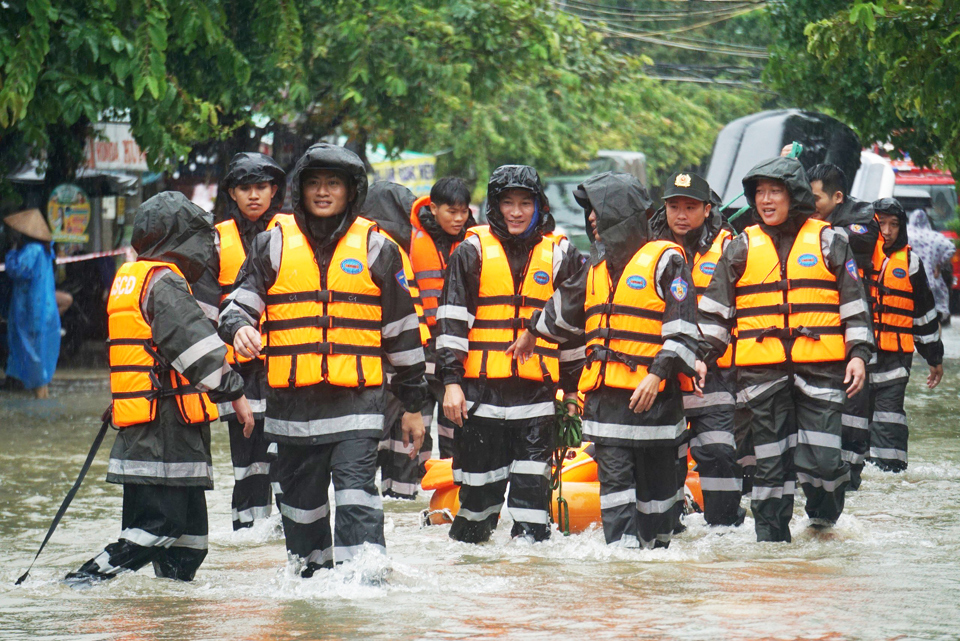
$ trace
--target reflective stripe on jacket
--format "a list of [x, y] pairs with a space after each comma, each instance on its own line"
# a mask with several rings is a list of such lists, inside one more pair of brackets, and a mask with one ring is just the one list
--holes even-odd
[[531, 250], [518, 293], [503, 246], [486, 225], [469, 229], [468, 234], [477, 236], [481, 246], [481, 266], [479, 292], [476, 316], [468, 335], [469, 350], [464, 365], [466, 378], [504, 379], [516, 375], [524, 379], [557, 383], [559, 379], [559, 349], [557, 344], [538, 338], [534, 354], [523, 364], [503, 352], [516, 340], [535, 310], [541, 309], [554, 292], [554, 253], [557, 249], [553, 239], [545, 237]]
[[883, 250], [883, 237], [877, 243], [873, 258], [875, 279], [871, 286], [871, 298], [874, 302], [874, 328], [878, 349], [883, 351], [912, 353], [914, 349], [914, 294], [910, 276], [910, 249], [909, 245], [887, 256]]
[[[748, 254], [743, 276], [736, 282], [737, 339], [735, 361], [738, 366], [774, 365], [788, 361], [785, 345], [790, 345], [789, 361], [800, 363], [843, 361], [845, 357], [844, 333], [840, 318], [839, 295], [836, 277], [827, 269], [821, 247], [821, 234], [830, 224], [810, 218], [804, 223], [796, 237], [785, 266], [781, 265], [772, 239], [757, 225], [746, 228]], [[846, 267], [856, 273], [856, 264], [852, 259]]]
[[[602, 385], [623, 389], [634, 389], [648, 373], [648, 369], [663, 346], [662, 330], [665, 301], [656, 290], [656, 270], [662, 254], [669, 249], [684, 251], [676, 243], [661, 240], [648, 242], [634, 255], [624, 269], [615, 289], [611, 291], [612, 285], [606, 260], [591, 267], [587, 280], [585, 304], [585, 321], [587, 364], [580, 377], [579, 390], [583, 394], [597, 389]], [[665, 381], [661, 381], [659, 389], [664, 390]]]
[[150, 324], [144, 318], [141, 305], [146, 288], [155, 269], [169, 269], [182, 277], [180, 270], [174, 264], [154, 261], [138, 261], [124, 264], [118, 269], [107, 304], [109, 335], [108, 341], [111, 388], [113, 400], [113, 422], [118, 428], [150, 422], [156, 419], [158, 402], [162, 395], [174, 397], [182, 419], [189, 424], [205, 423], [218, 418], [217, 408], [205, 394], [199, 392], [167, 362], [159, 355]]
[[282, 247], [276, 280], [267, 292], [263, 330], [267, 338], [265, 352], [268, 385], [277, 388], [310, 386], [322, 382], [345, 387], [378, 387], [383, 381], [381, 342], [381, 291], [372, 280], [367, 263], [369, 232], [377, 227], [374, 222], [358, 217], [338, 243], [329, 264], [319, 268], [311, 245], [296, 224], [280, 224]]

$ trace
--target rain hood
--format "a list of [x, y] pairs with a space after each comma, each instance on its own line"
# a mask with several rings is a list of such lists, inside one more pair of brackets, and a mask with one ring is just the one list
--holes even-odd
[[[545, 194], [539, 175], [533, 167], [522, 165], [504, 165], [495, 169], [488, 182], [486, 217], [492, 232], [502, 242], [511, 242], [524, 244], [531, 238], [538, 240], [544, 234], [552, 232], [555, 228], [555, 222], [549, 208], [549, 202]], [[533, 193], [538, 207], [539, 219], [533, 233], [528, 237], [510, 235], [499, 208], [499, 200], [503, 193], [511, 189], [523, 189]]]
[[[359, 215], [367, 194], [368, 187], [366, 170], [362, 161], [356, 154], [342, 147], [325, 143], [318, 143], [311, 146], [298, 161], [291, 174], [290, 186], [293, 211], [297, 225], [315, 248], [334, 243], [341, 238]], [[353, 197], [348, 203], [345, 214], [333, 219], [321, 219], [314, 217], [308, 222], [310, 214], [303, 208], [301, 182], [303, 172], [311, 169], [327, 169], [343, 175], [349, 187], [355, 190]]]
[[[257, 232], [265, 231], [267, 225], [282, 206], [286, 191], [286, 175], [282, 168], [269, 156], [252, 152], [243, 152], [234, 156], [226, 174], [222, 180], [218, 192], [225, 200], [225, 219], [233, 219], [237, 224], [242, 236], [251, 228], [255, 228]], [[267, 182], [275, 184], [278, 188], [266, 212], [256, 221], [249, 221], [240, 211], [236, 202], [229, 194], [228, 190], [239, 185], [258, 183]]]
[[414, 194], [405, 186], [391, 182], [382, 181], [373, 183], [370, 187], [361, 211], [362, 216], [374, 222], [409, 254], [412, 226], [409, 213], [412, 209], [415, 198]]
[[900, 224], [898, 235], [890, 247], [884, 247], [884, 250], [888, 255], [899, 250], [904, 248], [908, 243], [908, 221], [906, 212], [895, 198], [885, 198], [875, 201], [872, 205], [876, 214], [883, 214], [896, 216]]
[[188, 282], [193, 284], [200, 278], [215, 252], [215, 242], [213, 216], [189, 200], [181, 192], [167, 191], [158, 194], [145, 201], [137, 210], [133, 225], [131, 245], [141, 259], [173, 263], [178, 267]]
[[[750, 206], [756, 211], [755, 195], [757, 184], [760, 179], [769, 179], [781, 181], [785, 184], [791, 201], [787, 220], [795, 220], [798, 228], [816, 211], [815, 206], [815, 198], [804, 170], [800, 162], [791, 158], [777, 157], [760, 163], [748, 172], [742, 181], [745, 196]], [[756, 218], [760, 220], [758, 213]]]
[[[618, 272], [642, 246], [652, 239], [647, 217], [653, 203], [640, 181], [631, 174], [611, 172], [606, 172], [590, 178], [578, 187], [586, 193], [592, 208], [597, 213], [597, 229], [601, 240], [592, 242], [591, 261], [595, 265], [607, 259]], [[585, 225], [588, 235], [592, 236], [592, 229], [589, 219], [590, 211], [585, 209]]]

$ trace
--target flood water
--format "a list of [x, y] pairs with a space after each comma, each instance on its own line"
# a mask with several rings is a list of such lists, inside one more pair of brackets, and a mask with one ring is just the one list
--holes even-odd
[[944, 382], [932, 393], [922, 386], [928, 369], [917, 356], [906, 404], [911, 427], [910, 468], [903, 476], [883, 473], [868, 465], [860, 492], [848, 494], [847, 509], [831, 536], [816, 535], [807, 529], [799, 494], [791, 544], [756, 544], [750, 517], [743, 528], [708, 529], [699, 514], [687, 518], [688, 528], [666, 551], [608, 550], [599, 529], [538, 544], [509, 540], [509, 525], [503, 521], [492, 542], [477, 547], [448, 540], [448, 526], [418, 527], [418, 514], [429, 502], [424, 494], [414, 503], [386, 500], [388, 557], [372, 554], [306, 581], [288, 572], [278, 515], [248, 531], [232, 532], [229, 501], [233, 482], [225, 429], [214, 429], [215, 490], [206, 494], [210, 513], [210, 553], [191, 585], [155, 579], [150, 567], [81, 592], [62, 585], [58, 580], [114, 540], [120, 531], [121, 488], [104, 482], [111, 432], [70, 510], [24, 586], [13, 586], [32, 558], [62, 498], [77, 475], [109, 398], [105, 377], [54, 384], [49, 401], [10, 394], [0, 396], [0, 639], [411, 639], [415, 638], [608, 639], [955, 639], [960, 637], [960, 414], [956, 411], [960, 378], [960, 334], [949, 329]]

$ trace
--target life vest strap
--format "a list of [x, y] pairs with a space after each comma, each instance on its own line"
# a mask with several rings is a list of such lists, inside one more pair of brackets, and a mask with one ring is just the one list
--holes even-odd
[[148, 372], [154, 372], [157, 366], [149, 365], [109, 365], [109, 371], [118, 373], [125, 372], [137, 372], [141, 373]]
[[876, 312], [880, 314], [894, 314], [912, 317], [914, 310], [882, 303], [878, 303], [876, 306]]
[[266, 299], [266, 305], [275, 305], [306, 302], [333, 303], [348, 303], [377, 306], [381, 306], [381, 297], [377, 295], [350, 293], [328, 290], [312, 290], [308, 291], [267, 294]]
[[142, 398], [152, 399], [159, 398], [160, 394], [160, 390], [151, 389], [149, 390], [121, 392], [112, 392], [112, 398], [115, 400]]
[[[508, 347], [513, 343], [509, 342], [477, 341], [470, 341], [470, 351], [485, 352], [505, 352]], [[559, 358], [559, 348], [552, 348], [544, 347], [540, 345], [536, 345], [533, 352], [538, 355], [550, 357]]]
[[443, 270], [423, 270], [425, 271], [415, 272], [415, 278], [419, 281], [425, 279], [440, 279], [444, 278], [444, 274]]
[[359, 346], [325, 342], [299, 344], [279, 346], [266, 346], [264, 350], [267, 355], [275, 357], [286, 356], [295, 356], [299, 354], [342, 355], [349, 355], [378, 357], [382, 355], [381, 348], [374, 346]]
[[526, 319], [522, 318], [511, 318], [509, 319], [499, 319], [495, 320], [487, 319], [476, 319], [473, 324], [473, 329], [514, 329], [521, 330], [526, 328]]
[[739, 318], [758, 316], [821, 312], [839, 314], [839, 306], [834, 304], [826, 303], [780, 303], [782, 304], [744, 308], [746, 309], [738, 309], [737, 314]]
[[843, 335], [844, 331], [842, 327], [806, 327], [803, 326], [795, 328], [779, 328], [773, 327], [761, 329], [747, 330], [738, 330], [738, 337], [742, 339], [756, 338], [758, 343], [762, 343], [765, 337], [778, 338], [782, 340], [794, 339], [801, 336], [815, 340], [819, 340], [820, 337], [826, 335]]
[[587, 346], [587, 354], [585, 366], [588, 366], [594, 362], [604, 362], [615, 361], [624, 364], [632, 371], [636, 371], [639, 366], [649, 367], [653, 363], [654, 357], [630, 355], [619, 351], [610, 349], [602, 346]]
[[152, 340], [148, 339], [121, 338], [119, 339], [107, 339], [106, 344], [108, 348], [114, 346], [141, 346], [148, 347], [152, 346]]
[[789, 290], [808, 289], [819, 289], [836, 290], [836, 282], [827, 280], [802, 278], [796, 279], [782, 279], [778, 281], [748, 285], [736, 285], [735, 290], [735, 296], [743, 296], [755, 294], [780, 292]]
[[887, 323], [875, 323], [875, 332], [886, 333], [905, 334], [914, 335], [914, 329], [912, 325], [908, 327], [897, 326]]
[[652, 344], [662, 345], [663, 341], [662, 336], [657, 334], [652, 334], [607, 328], [597, 328], [586, 333], [586, 339], [588, 342], [593, 339], [605, 339], [622, 340]]
[[913, 294], [911, 291], [904, 290], [891, 287], [882, 283], [879, 283], [875, 285], [880, 294], [886, 296], [894, 296], [906, 298], [912, 298]]
[[641, 308], [610, 303], [605, 303], [588, 307], [585, 312], [589, 323], [589, 318], [596, 315], [619, 315], [640, 318], [662, 322], [663, 317], [663, 313]]
[[379, 331], [382, 327], [381, 321], [373, 319], [354, 319], [330, 316], [309, 316], [290, 319], [274, 319], [264, 321], [261, 325], [261, 331], [266, 332], [288, 330], [303, 328], [336, 329], [340, 328]]
[[548, 300], [544, 299], [521, 295], [504, 295], [502, 296], [480, 296], [477, 303], [478, 307], [507, 305], [523, 307], [535, 307], [541, 310]]

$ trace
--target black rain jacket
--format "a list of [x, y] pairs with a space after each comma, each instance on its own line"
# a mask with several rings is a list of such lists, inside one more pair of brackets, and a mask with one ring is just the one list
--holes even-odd
[[[291, 175], [291, 194], [295, 222], [312, 246], [322, 279], [328, 270], [336, 245], [359, 215], [367, 194], [367, 177], [363, 162], [354, 154], [344, 148], [319, 142], [310, 147], [297, 163]], [[382, 387], [358, 389], [320, 383], [306, 388], [268, 388], [265, 421], [267, 439], [295, 444], [322, 444], [353, 438], [379, 438], [382, 432], [386, 390]], [[368, 240], [368, 268], [374, 283], [381, 289], [384, 358], [394, 368], [393, 388], [408, 412], [420, 411], [427, 399], [424, 358], [414, 300], [398, 276], [404, 268], [399, 247], [379, 231], [371, 231]], [[259, 235], [238, 275], [236, 288], [221, 306], [219, 336], [232, 344], [237, 330], [244, 325], [258, 327], [268, 291], [275, 283], [282, 254], [282, 225]], [[302, 173], [311, 169], [327, 169], [343, 175], [352, 193], [346, 211], [338, 217], [323, 219], [310, 216], [305, 209], [301, 193]]]
[[[701, 358], [710, 366], [722, 354], [730, 340], [730, 332], [736, 325], [736, 284], [744, 272], [749, 247], [746, 234], [740, 234], [728, 246], [717, 265], [713, 278], [700, 302], [700, 328], [707, 348]], [[846, 268], [847, 263], [855, 260], [845, 234], [827, 227], [821, 235], [821, 249], [827, 266], [837, 279], [841, 308], [841, 322], [845, 331], [847, 360], [858, 356], [868, 363], [875, 349], [869, 308], [863, 282]], [[784, 223], [772, 227], [760, 221], [759, 226], [772, 240], [777, 250], [781, 264], [785, 264], [800, 228], [815, 210], [815, 200], [802, 165], [795, 159], [778, 157], [758, 164], [742, 179], [749, 206], [755, 210], [755, 192], [758, 181], [763, 178], [781, 181], [785, 184], [791, 201], [788, 218]], [[738, 385], [738, 404], [750, 403], [769, 396], [790, 383], [789, 369], [782, 366], [737, 367]], [[838, 390], [842, 387], [845, 365], [841, 362], [832, 364], [793, 364], [791, 369], [807, 383], [823, 389]]]
[[[479, 242], [475, 236], [469, 236], [458, 246], [450, 257], [437, 315], [437, 359], [438, 377], [444, 385], [461, 384], [468, 403], [480, 403], [498, 408], [545, 407], [549, 404], [546, 416], [552, 419], [554, 388], [543, 383], [516, 378], [488, 381], [484, 384], [475, 379], [463, 379], [463, 362], [468, 352], [463, 349], [476, 313], [480, 282], [481, 260]], [[537, 172], [531, 166], [507, 165], [496, 169], [488, 182], [487, 217], [491, 231], [502, 243], [515, 283], [518, 288], [532, 250], [546, 234], [554, 230], [555, 224]], [[510, 235], [499, 209], [499, 198], [507, 189], [525, 189], [533, 193], [537, 203], [539, 220], [527, 237]], [[560, 389], [575, 390], [583, 352], [581, 342], [577, 345], [564, 346], [560, 355]], [[576, 273], [584, 259], [575, 247], [566, 240], [558, 244], [559, 260], [554, 262], [554, 282], [558, 287]], [[537, 409], [535, 420], [544, 420]]]
[[[611, 445], [632, 445], [675, 440], [684, 427], [681, 396], [676, 374], [693, 374], [698, 335], [696, 320], [696, 303], [690, 270], [681, 252], [669, 250], [662, 255], [656, 268], [656, 289], [665, 303], [662, 333], [663, 347], [648, 369], [667, 383], [650, 410], [636, 415], [628, 406], [632, 391], [603, 387], [587, 395], [584, 410], [584, 433], [593, 441]], [[558, 340], [565, 346], [567, 341], [584, 338], [586, 296], [590, 283], [590, 267], [606, 261], [613, 288], [619, 280], [624, 268], [636, 253], [652, 238], [647, 216], [652, 204], [646, 191], [636, 178], [629, 174], [607, 172], [586, 180], [581, 186], [597, 216], [597, 229], [601, 240], [593, 242], [589, 263], [583, 265], [574, 277], [562, 285], [540, 313], [533, 318], [532, 332]], [[670, 294], [672, 283], [677, 279], [685, 280], [687, 294], [680, 300]], [[611, 426], [620, 436], [607, 435], [599, 426]], [[585, 210], [586, 229], [592, 235], [589, 212]], [[675, 427], [677, 432], [666, 438], [660, 438]]]
[[[203, 275], [215, 251], [214, 229], [211, 216], [178, 192], [163, 192], [142, 203], [134, 219], [131, 244], [138, 253], [138, 259], [174, 263], [186, 279], [169, 270], [158, 270], [146, 285], [142, 308], [145, 319], [150, 325], [158, 353], [192, 384], [202, 391], [208, 390], [212, 402], [229, 402], [243, 395], [243, 380], [226, 363], [226, 349], [191, 293], [189, 286]], [[107, 481], [118, 483], [213, 487], [209, 423], [185, 426], [182, 422], [174, 398], [160, 399], [156, 419], [150, 423], [126, 427], [119, 431], [110, 456]]]

